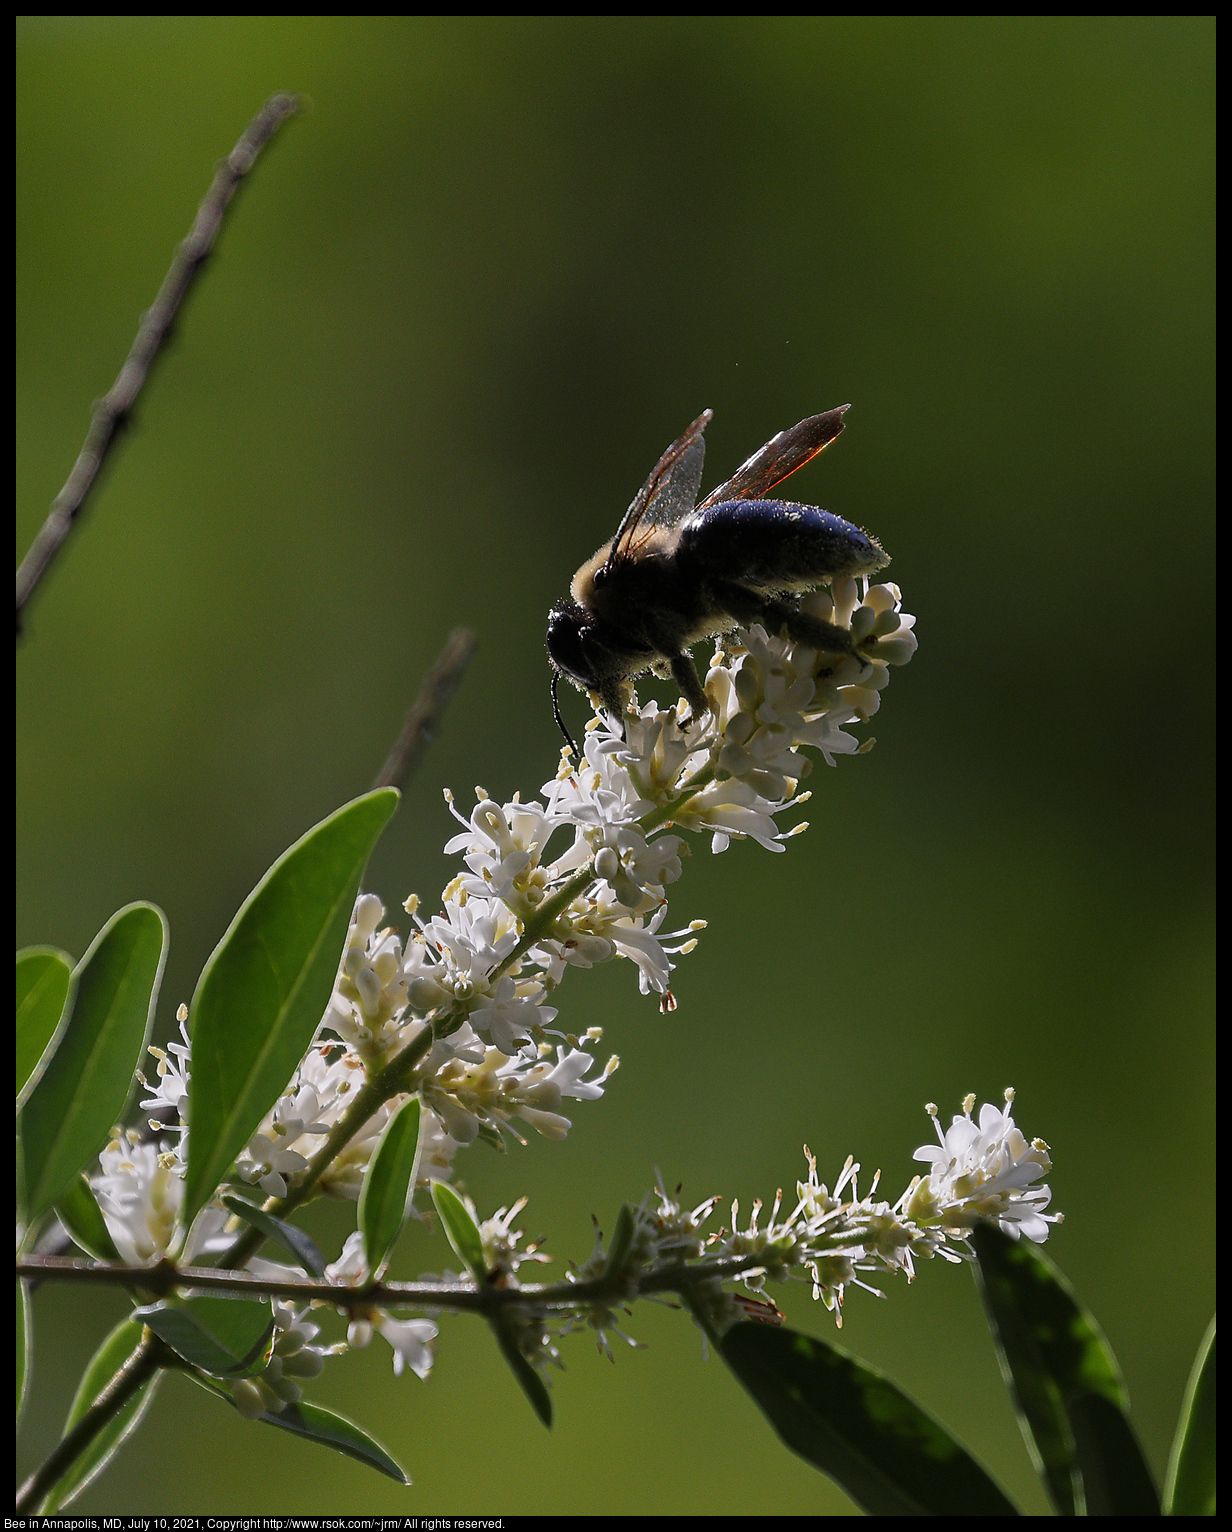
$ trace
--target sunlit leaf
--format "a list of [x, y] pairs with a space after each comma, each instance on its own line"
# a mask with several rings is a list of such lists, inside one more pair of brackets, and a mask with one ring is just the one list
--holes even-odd
[[80, 1174], [70, 1185], [56, 1204], [57, 1215], [76, 1244], [88, 1255], [96, 1259], [116, 1261], [120, 1258], [86, 1175]]
[[471, 1214], [456, 1192], [443, 1181], [433, 1180], [431, 1184], [432, 1198], [447, 1237], [455, 1253], [464, 1263], [476, 1281], [482, 1282], [488, 1274], [479, 1229]]
[[745, 1321], [730, 1328], [719, 1342], [720, 1352], [787, 1446], [835, 1480], [869, 1515], [1011, 1516], [1019, 1513], [982, 1467], [935, 1421], [885, 1377], [834, 1346], [788, 1329]]
[[183, 1217], [190, 1223], [226, 1175], [234, 1159], [286, 1085], [308, 1047], [328, 1005], [362, 873], [372, 849], [399, 800], [395, 790], [383, 789], [349, 803], [315, 827], [278, 859], [244, 903], [204, 969], [192, 1003], [190, 1023], [193, 1052], [189, 1102], [190, 1133]]
[[21, 1124], [26, 1217], [32, 1224], [63, 1195], [80, 1171], [105, 1146], [110, 1128], [122, 1117], [149, 1034], [166, 954], [167, 930], [163, 913], [149, 904], [135, 904], [118, 912], [104, 927], [74, 972], [75, 995], [70, 1015], [59, 1042], [22, 1111]]
[[19, 1421], [28, 1389], [32, 1359], [32, 1319], [28, 1286], [23, 1278], [16, 1281], [16, 1413]]
[[1214, 1516], [1216, 1507], [1216, 1441], [1215, 1422], [1216, 1404], [1215, 1323], [1213, 1319], [1195, 1357], [1179, 1419], [1171, 1456], [1165, 1502], [1167, 1515]]
[[30, 947], [16, 954], [16, 1092], [18, 1109], [22, 1106], [39, 1078], [58, 1041], [61, 1024], [66, 1023], [73, 965], [69, 957], [57, 949], [46, 947]]
[[1115, 1358], [1091, 1315], [1084, 1309], [1065, 1280], [1039, 1248], [1025, 1238], [1014, 1241], [994, 1224], [982, 1221], [973, 1231], [970, 1239], [978, 1257], [977, 1280], [1027, 1446], [1056, 1512], [1062, 1515], [1159, 1515], [1159, 1500], [1127, 1416], [1128, 1403]]
[[[40, 1506], [42, 1514], [49, 1514], [64, 1507], [99, 1475], [127, 1437], [133, 1433], [153, 1399], [162, 1375], [161, 1371], [155, 1371], [110, 1419], [55, 1484]], [[104, 1340], [85, 1370], [66, 1419], [64, 1434], [73, 1428], [121, 1369], [141, 1341], [143, 1330], [141, 1323], [130, 1316], [121, 1321]]]
[[267, 1301], [204, 1297], [171, 1300], [137, 1309], [133, 1313], [187, 1362], [212, 1376], [235, 1378], [254, 1376], [264, 1370], [271, 1352], [274, 1324], [273, 1313]]
[[409, 1192], [413, 1189], [418, 1161], [421, 1111], [419, 1098], [412, 1096], [393, 1115], [386, 1124], [365, 1174], [358, 1205], [357, 1220], [363, 1236], [367, 1268], [374, 1277], [382, 1275], [406, 1216]]

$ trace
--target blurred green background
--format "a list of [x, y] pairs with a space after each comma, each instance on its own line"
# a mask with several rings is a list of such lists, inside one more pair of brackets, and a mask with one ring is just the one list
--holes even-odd
[[[374, 860], [369, 881], [393, 909], [414, 889], [430, 904], [449, 873], [442, 788], [534, 791], [558, 760], [542, 640], [546, 609], [615, 522], [665, 444], [709, 406], [709, 487], [779, 428], [850, 399], [848, 432], [791, 490], [871, 528], [889, 550], [922, 646], [885, 696], [874, 753], [812, 776], [811, 829], [779, 858], [746, 843], [715, 859], [698, 843], [671, 912], [711, 924], [675, 977], [680, 1010], [663, 1019], [626, 964], [574, 975], [559, 1000], [571, 1030], [598, 1023], [624, 1062], [603, 1103], [577, 1103], [569, 1142], [460, 1158], [462, 1180], [485, 1212], [529, 1191], [525, 1225], [563, 1259], [588, 1255], [592, 1210], [605, 1226], [661, 1172], [690, 1199], [770, 1196], [800, 1175], [807, 1141], [831, 1182], [850, 1151], [897, 1196], [930, 1129], [921, 1107], [1017, 1086], [1019, 1123], [1053, 1147], [1059, 1228], [1048, 1248], [1094, 1309], [1122, 1360], [1147, 1450], [1161, 1475], [1185, 1377], [1212, 1303], [1210, 804], [1213, 20], [1200, 18], [780, 19], [59, 18], [24, 20], [18, 46], [19, 553], [42, 519], [221, 156], [273, 90], [312, 98], [256, 170], [88, 517], [36, 598], [18, 655], [19, 942], [54, 941], [78, 956], [115, 907], [145, 897], [167, 909], [174, 937], [159, 1020], [163, 1031], [242, 897], [286, 844], [369, 783], [450, 626], [471, 624], [481, 647], [439, 739]], [[650, 1349], [604, 1361], [584, 1334], [566, 1343], [554, 1432], [544, 1434], [474, 1321], [445, 1319], [433, 1379], [393, 1378], [386, 1345], [329, 1367], [314, 1395], [358, 1416], [411, 1468], [412, 1490], [234, 1416], [180, 1380], [80, 1508], [100, 1512], [851, 1513], [846, 1497], [783, 1449], [683, 1316], [646, 1305], [628, 1323]], [[1042, 1510], [967, 1272], [935, 1262], [881, 1303], [854, 1290], [840, 1341], [893, 1375], [958, 1432], [1030, 1511]], [[27, 1466], [54, 1441], [80, 1365], [124, 1300], [45, 1287], [37, 1296], [37, 1389], [20, 1450]], [[403, 1240], [402, 1275], [449, 1265], [444, 1240], [416, 1228]], [[776, 1295], [798, 1327], [834, 1337], [804, 1286]], [[337, 1248], [351, 1209], [321, 1208], [312, 1227]]]

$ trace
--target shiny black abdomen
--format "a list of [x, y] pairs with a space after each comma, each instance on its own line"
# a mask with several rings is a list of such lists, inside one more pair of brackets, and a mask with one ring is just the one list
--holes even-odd
[[888, 562], [879, 544], [856, 526], [819, 508], [776, 500], [724, 501], [688, 515], [679, 526], [675, 557], [678, 575], [703, 581], [728, 580], [769, 590], [805, 589], [836, 576], [869, 573]]

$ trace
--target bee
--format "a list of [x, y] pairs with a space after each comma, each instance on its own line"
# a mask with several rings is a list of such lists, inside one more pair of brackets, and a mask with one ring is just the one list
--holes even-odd
[[547, 634], [554, 716], [572, 747], [560, 713], [557, 692], [560, 675], [596, 697], [615, 718], [623, 715], [633, 678], [648, 671], [672, 678], [697, 717], [709, 710], [702, 683], [688, 651], [697, 641], [753, 622], [828, 653], [857, 654], [848, 630], [801, 611], [800, 597], [835, 577], [869, 575], [890, 561], [873, 536], [824, 509], [761, 497], [827, 447], [842, 431], [846, 405], [804, 420], [770, 440], [726, 481], [697, 504], [704, 458], [703, 433], [713, 414], [707, 409], [663, 455], [629, 507], [617, 531], [573, 576], [570, 595], [551, 608]]

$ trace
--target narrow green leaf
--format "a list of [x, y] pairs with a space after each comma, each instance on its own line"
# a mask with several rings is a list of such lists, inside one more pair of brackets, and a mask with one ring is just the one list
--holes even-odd
[[357, 1221], [363, 1236], [367, 1267], [374, 1278], [382, 1275], [406, 1216], [410, 1195], [413, 1191], [418, 1160], [421, 1114], [419, 1097], [411, 1096], [391, 1117], [384, 1128], [365, 1174], [358, 1204]]
[[[348, 1419], [302, 1399], [297, 1405], [287, 1405], [281, 1413], [266, 1412], [257, 1417], [259, 1421], [316, 1442], [360, 1461], [402, 1484], [411, 1482], [402, 1468], [378, 1442]], [[198, 1374], [189, 1374], [196, 1383], [235, 1408], [235, 1401], [228, 1389], [211, 1379]]]
[[29, 947], [16, 954], [16, 1085], [18, 1110], [24, 1104], [58, 1042], [62, 1026], [66, 1024], [73, 965], [69, 957], [57, 949], [49, 947]]
[[223, 1195], [222, 1201], [226, 1207], [244, 1219], [268, 1238], [278, 1243], [314, 1277], [324, 1278], [326, 1262], [323, 1254], [306, 1232], [246, 1202], [236, 1195]]
[[268, 1302], [214, 1297], [189, 1297], [134, 1309], [134, 1314], [191, 1365], [214, 1376], [230, 1378], [251, 1377], [265, 1370], [272, 1347], [273, 1314]]
[[551, 1398], [544, 1380], [524, 1355], [519, 1346], [506, 1316], [498, 1315], [489, 1322], [502, 1354], [538, 1417], [545, 1426], [550, 1429], [554, 1420]]
[[431, 1184], [432, 1198], [448, 1239], [455, 1253], [464, 1263], [476, 1281], [482, 1283], [487, 1278], [487, 1268], [479, 1229], [472, 1216], [456, 1192], [445, 1182], [434, 1179]]
[[635, 1221], [633, 1213], [628, 1204], [624, 1204], [620, 1209], [609, 1245], [604, 1267], [604, 1275], [610, 1277], [621, 1271], [628, 1257], [635, 1231]]
[[[456, 1192], [443, 1181], [433, 1180], [431, 1186], [433, 1201], [452, 1248], [479, 1284], [485, 1282], [488, 1275], [479, 1228], [469, 1211]], [[552, 1423], [551, 1399], [544, 1381], [522, 1353], [507, 1321], [499, 1315], [490, 1320], [491, 1328], [502, 1353], [539, 1418], [549, 1428]]]
[[1216, 1488], [1216, 1445], [1215, 1424], [1216, 1402], [1215, 1323], [1213, 1318], [1195, 1358], [1180, 1415], [1171, 1455], [1165, 1499], [1166, 1513], [1170, 1515], [1213, 1516], [1215, 1512]]
[[98, 1260], [118, 1261], [120, 1257], [112, 1239], [87, 1177], [84, 1173], [76, 1178], [57, 1202], [56, 1211], [65, 1228], [78, 1246], [87, 1254]]
[[73, 974], [76, 992], [64, 1033], [20, 1115], [26, 1216], [31, 1224], [57, 1202], [89, 1160], [103, 1148], [112, 1125], [122, 1118], [149, 1035], [166, 955], [167, 929], [163, 913], [150, 904], [138, 903], [121, 910], [107, 922]]
[[31, 1370], [32, 1356], [32, 1319], [28, 1287], [24, 1279], [18, 1279], [16, 1286], [16, 1413], [19, 1422], [27, 1393]]
[[744, 1321], [729, 1329], [718, 1344], [722, 1355], [786, 1445], [836, 1481], [870, 1515], [1012, 1516], [1019, 1512], [985, 1471], [945, 1430], [887, 1378], [832, 1345], [788, 1329]]
[[190, 1223], [226, 1175], [230, 1165], [281, 1092], [306, 1051], [328, 1005], [362, 873], [374, 844], [398, 803], [397, 791], [385, 788], [349, 803], [319, 824], [281, 856], [249, 896], [203, 970], [191, 1007], [193, 1062], [189, 1101], [190, 1133], [183, 1220]]
[[[60, 1510], [81, 1492], [105, 1467], [127, 1437], [133, 1433], [153, 1399], [163, 1373], [156, 1371], [124, 1405], [55, 1484], [40, 1506], [41, 1514], [48, 1514]], [[130, 1316], [121, 1321], [104, 1340], [85, 1370], [66, 1420], [64, 1435], [78, 1422], [112, 1380], [141, 1341], [143, 1330], [141, 1323]]]
[[[1015, 1241], [993, 1223], [983, 1221], [972, 1231], [971, 1242], [977, 1254], [977, 1280], [1026, 1444], [1057, 1514], [1159, 1515], [1160, 1505], [1148, 1469], [1127, 1418], [1128, 1402], [1116, 1361], [1096, 1323], [1045, 1254], [1027, 1239]], [[1119, 1509], [1096, 1509], [1112, 1503]]]
[[1159, 1496], [1127, 1414], [1100, 1393], [1084, 1392], [1067, 1401], [1082, 1481], [1086, 1516], [1140, 1517], [1161, 1515]]

